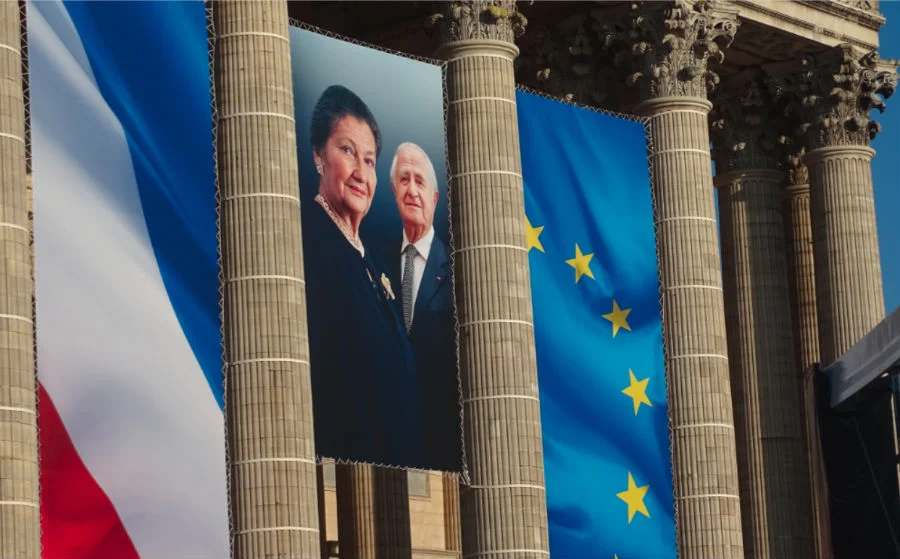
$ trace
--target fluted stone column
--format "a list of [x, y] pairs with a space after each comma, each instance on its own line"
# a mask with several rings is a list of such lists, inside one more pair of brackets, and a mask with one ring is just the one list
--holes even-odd
[[411, 532], [411, 522], [409, 505], [408, 472], [404, 469], [384, 467], [375, 467], [375, 507], [376, 529], [376, 559], [410, 559], [412, 555]]
[[339, 548], [341, 559], [372, 559], [376, 557], [375, 495], [374, 466], [366, 464], [335, 464], [335, 471]]
[[327, 524], [325, 490], [324, 467], [322, 463], [317, 463], [316, 468], [317, 500], [320, 554], [323, 559], [328, 558], [328, 549], [326, 524]]
[[811, 497], [813, 534], [816, 557], [823, 559], [830, 558], [832, 554], [827, 488], [819, 434], [813, 379], [808, 376], [810, 367], [819, 361], [818, 321], [816, 307], [815, 279], [810, 210], [810, 194], [808, 170], [803, 162], [804, 148], [800, 146], [792, 149], [785, 159], [786, 181], [783, 198], [789, 277], [791, 293], [791, 309], [798, 377], [801, 381], [804, 415], [804, 438], [806, 444]]
[[803, 97], [801, 104], [806, 118], [806, 164], [809, 170], [810, 194], [821, 361], [825, 366], [836, 360], [883, 318], [885, 314], [870, 162], [876, 153], [868, 145], [880, 129], [878, 123], [869, 120], [871, 108], [884, 109], [883, 99], [894, 91], [896, 72], [879, 71], [877, 53], [860, 56], [848, 45], [840, 45], [813, 60], [812, 70], [802, 73]]
[[818, 324], [816, 306], [815, 277], [810, 206], [810, 190], [808, 169], [802, 161], [805, 151], [801, 149], [790, 155], [787, 162], [786, 185], [784, 191], [784, 209], [792, 314], [797, 370], [799, 376], [819, 359]]
[[714, 4], [678, 1], [637, 3], [627, 24], [609, 29], [608, 53], [625, 72], [623, 82], [634, 84], [635, 94], [644, 101], [637, 109], [649, 117], [652, 146], [651, 162], [662, 306], [665, 360], [672, 443], [673, 476], [679, 555], [685, 559], [743, 557], [741, 515], [729, 370], [707, 117], [712, 104], [706, 99], [708, 86], [718, 80], [708, 64], [722, 61], [722, 54], [733, 40], [737, 25], [736, 14], [716, 11]]
[[464, 441], [471, 483], [461, 489], [463, 557], [483, 559], [548, 557], [547, 517], [528, 256], [526, 248], [524, 203], [515, 97], [514, 60], [518, 54], [513, 35], [523, 23], [512, 0], [446, 3], [441, 24], [443, 39], [439, 55], [447, 61], [448, 129], [451, 218], [454, 236], [454, 270], [456, 301], [459, 323], [459, 347], [464, 419]]
[[[796, 130], [805, 145], [810, 188], [809, 205], [813, 246], [818, 324], [819, 360], [824, 366], [834, 362], [884, 317], [884, 306], [870, 162], [875, 152], [868, 146], [881, 127], [869, 119], [871, 109], [884, 110], [884, 99], [894, 91], [896, 72], [880, 70], [876, 52], [861, 56], [849, 45], [840, 45], [820, 54], [802, 60], [796, 73], [781, 80], [786, 89], [798, 97], [793, 111], [805, 122]], [[830, 529], [836, 553], [851, 553], [864, 535], [849, 531], [838, 521]], [[873, 512], [860, 510], [872, 506], [865, 495], [848, 497], [845, 491], [842, 500], [831, 513], [837, 519], [858, 513], [869, 514]], [[816, 428], [809, 428], [813, 471], [818, 470], [817, 483], [821, 486], [825, 472], [819, 460], [820, 442]], [[828, 435], [831, 441], [855, 440], [857, 432], [833, 422]], [[879, 416], [889, 421], [890, 407], [866, 412], [869, 417]], [[821, 538], [819, 545], [829, 552], [830, 541]], [[820, 506], [816, 514], [828, 514]], [[815, 493], [822, 503], [822, 492]], [[842, 488], [832, 487], [839, 494]]]
[[341, 559], [383, 558], [400, 559], [411, 556], [411, 533], [407, 474], [405, 470], [379, 467], [363, 464], [336, 465], [336, 470], [341, 472], [336, 478], [336, 489]]
[[226, 413], [231, 489], [230, 505], [233, 519], [233, 553], [236, 558], [316, 558], [320, 555], [313, 431], [295, 132], [286, 1], [260, 2], [250, 0], [215, 3], [216, 46], [215, 71], [218, 112], [218, 150], [224, 302]]
[[442, 479], [444, 524], [445, 548], [449, 551], [461, 551], [461, 522], [459, 492], [459, 475], [451, 473], [444, 473]]
[[782, 118], [777, 101], [759, 77], [737, 89], [723, 91], [715, 97], [711, 125], [717, 173], [715, 179], [719, 197], [725, 311], [736, 433], [745, 557], [752, 558], [812, 558], [814, 554], [808, 468], [803, 435], [800, 378], [796, 364], [790, 300], [790, 288], [781, 195], [785, 175], [779, 166], [779, 124]]
[[811, 194], [810, 198], [815, 257], [819, 334], [822, 362], [827, 365], [836, 360], [882, 319], [885, 313], [878, 241], [875, 217], [871, 162], [876, 152], [869, 147], [861, 145], [827, 146], [810, 150], [806, 158], [810, 173]]
[[408, 479], [406, 470], [362, 464], [336, 464], [337, 507], [339, 546], [341, 559], [402, 559], [411, 557], [411, 531], [408, 492]]
[[27, 202], [25, 144], [20, 15], [18, 2], [1, 2], [0, 7], [0, 242], [0, 336], [0, 556], [26, 559], [41, 557], [38, 481], [38, 462], [32, 297], [34, 287]]

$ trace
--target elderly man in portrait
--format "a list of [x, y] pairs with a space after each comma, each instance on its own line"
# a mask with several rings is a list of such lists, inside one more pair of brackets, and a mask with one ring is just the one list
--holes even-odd
[[391, 184], [403, 226], [402, 234], [387, 246], [384, 256], [391, 274], [415, 359], [422, 398], [423, 432], [429, 465], [433, 469], [458, 471], [461, 463], [461, 442], [458, 382], [456, 362], [456, 340], [450, 256], [447, 244], [437, 236], [433, 224], [439, 193], [434, 166], [423, 149], [414, 143], [403, 143], [397, 148], [390, 171]]

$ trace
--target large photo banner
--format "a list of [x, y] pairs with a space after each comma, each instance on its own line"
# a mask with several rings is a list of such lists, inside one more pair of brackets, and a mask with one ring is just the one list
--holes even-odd
[[206, 8], [203, 2], [72, 2], [42, 1], [27, 3], [33, 171], [42, 552], [45, 559], [173, 557], [222, 558], [229, 554], [221, 336], [219, 315], [215, 180]]
[[600, 557], [674, 559], [677, 555], [657, 261], [645, 129], [643, 123], [559, 102], [518, 90], [517, 99], [527, 222], [526, 227], [532, 286], [551, 556], [555, 558]]
[[298, 152], [316, 451], [319, 456], [341, 460], [448, 471], [460, 471], [462, 445], [446, 170], [442, 67], [326, 37], [306, 29], [292, 28], [290, 34]]

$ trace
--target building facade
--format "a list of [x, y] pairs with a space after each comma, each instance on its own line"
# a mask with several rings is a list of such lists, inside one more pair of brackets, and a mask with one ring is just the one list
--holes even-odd
[[[664, 325], [679, 553], [684, 558], [831, 557], [831, 533], [804, 419], [801, 392], [803, 374], [813, 362], [831, 363], [885, 316], [871, 174], [871, 141], [880, 130], [870, 116], [894, 90], [897, 64], [878, 59], [878, 32], [884, 21], [875, 0], [807, 1], [514, 2], [506, 0], [451, 2], [243, 2], [226, 0], [212, 5], [222, 216], [227, 377], [255, 379], [228, 383], [230, 441], [266, 437], [289, 453], [275, 458], [260, 451], [267, 445], [231, 445], [230, 470], [235, 557], [549, 557], [538, 408], [534, 395], [514, 388], [536, 383], [533, 333], [500, 320], [497, 308], [512, 309], [522, 326], [532, 319], [528, 271], [525, 233], [509, 224], [524, 223], [516, 114], [510, 103], [518, 83], [573, 102], [650, 118], [654, 209]], [[448, 106], [447, 125], [456, 250], [456, 291], [459, 302], [460, 354], [469, 480], [438, 472], [397, 472], [367, 466], [315, 465], [299, 213], [290, 194], [298, 185], [288, 34], [291, 18], [382, 48], [446, 60]], [[32, 318], [19, 6], [6, 1], [0, 20], [0, 203], [3, 258], [0, 320], [1, 384], [15, 389], [0, 393], [0, 472], [14, 483], [0, 484], [0, 556], [36, 557], [39, 544], [37, 449], [33, 395]], [[289, 380], [289, 398], [308, 414], [290, 419], [256, 403], [267, 387], [267, 366], [277, 362]], [[510, 205], [485, 215], [487, 188], [507, 190]], [[484, 245], [512, 247], [494, 256], [495, 268], [478, 269], [478, 254]], [[250, 150], [259, 172], [234, 173], [241, 150]], [[517, 284], [501, 294], [486, 292], [491, 273]], [[480, 426], [499, 419], [507, 426], [502, 435], [486, 439]], [[273, 338], [244, 343], [255, 331], [273, 332]], [[477, 231], [460, 225], [478, 210]], [[475, 388], [489, 385], [496, 391], [473, 396]], [[275, 248], [286, 260], [264, 257]], [[527, 357], [512, 360], [511, 347]]]

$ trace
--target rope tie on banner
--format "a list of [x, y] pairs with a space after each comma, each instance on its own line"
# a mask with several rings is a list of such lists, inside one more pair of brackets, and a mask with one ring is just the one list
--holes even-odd
[[655, 114], [647, 118], [653, 119], [658, 118], [669, 115], [673, 113], [683, 113], [696, 114], [701, 116], [705, 119], [709, 118], [706, 112], [696, 110], [688, 109], [666, 109]]
[[512, 319], [485, 319], [481, 320], [475, 320], [459, 324], [460, 329], [475, 325], [492, 324], [513, 324], [529, 326], [533, 328], [533, 323], [529, 321]]
[[686, 429], [703, 428], [712, 427], [729, 429], [730, 430], [734, 430], [734, 426], [729, 424], [721, 423], [710, 422], [706, 423], [696, 423], [680, 425], [673, 428], [676, 430]]
[[492, 395], [490, 396], [482, 396], [466, 398], [463, 399], [463, 405], [481, 401], [506, 399], [516, 399], [531, 400], [539, 403], [539, 398], [535, 396], [523, 395]]
[[313, 465], [317, 465], [317, 461], [303, 458], [260, 458], [258, 459], [253, 459], [241, 460], [232, 462], [232, 465], [239, 466], [244, 465], [266, 463], [300, 463]]
[[25, 501], [10, 500], [8, 501], [0, 501], [0, 506], [25, 506], [35, 508], [39, 508], [39, 504], [33, 502]]
[[669, 356], [666, 358], [672, 360], [676, 359], [699, 358], [714, 358], [726, 360], [728, 359], [727, 355], [715, 354], [695, 353], [697, 354], [686, 354]]
[[276, 532], [287, 532], [294, 531], [315, 533], [319, 534], [319, 528], [305, 527], [284, 526], [282, 527], [274, 527], [256, 528], [237, 531], [235, 535], [243, 535], [255, 533]]
[[289, 363], [305, 365], [309, 365], [309, 361], [295, 358], [254, 358], [250, 359], [240, 360], [229, 362], [226, 364], [233, 366], [249, 364], [266, 363]]
[[18, 320], [19, 321], [25, 322], [29, 324], [34, 324], [32, 317], [27, 317], [19, 315], [7, 314], [0, 314], [0, 319]]
[[32, 232], [28, 228], [20, 225], [10, 223], [0, 222], [0, 227], [14, 229], [22, 231], [30, 234]]
[[5, 133], [0, 133], [0, 138], [6, 138], [11, 139], [20, 143], [25, 144], [25, 139], [22, 137], [13, 134]]
[[518, 178], [522, 178], [522, 174], [518, 172], [506, 170], [479, 170], [477, 171], [471, 171], [459, 173], [453, 175], [448, 177], [448, 181], [463, 177], [481, 175], [502, 174], [514, 176]]
[[515, 250], [528, 253], [528, 249], [524, 247], [514, 245], [502, 244], [486, 244], [482, 245], [476, 245], [459, 249], [453, 250], [453, 254], [457, 254], [475, 250], [486, 249], [494, 249], [494, 248]]
[[229, 201], [253, 198], [280, 198], [289, 200], [300, 204], [300, 197], [288, 194], [268, 192], [259, 192], [257, 193], [251, 193], [239, 194], [228, 196], [222, 198], [223, 201]]
[[510, 99], [501, 97], [489, 96], [476, 96], [474, 97], [462, 98], [449, 101], [449, 104], [452, 105], [469, 102], [480, 101], [494, 101], [507, 103], [511, 104], [515, 106], [517, 101]]
[[712, 218], [700, 216], [679, 216], [675, 217], [672, 217], [660, 219], [655, 221], [657, 225], [669, 222], [678, 221], [703, 221], [715, 224], [717, 223], [715, 219], [716, 218]]
[[739, 495], [725, 494], [698, 494], [694, 495], [676, 496], [676, 500], [686, 500], [695, 499], [712, 498], [735, 499], [739, 499]]
[[544, 486], [533, 484], [509, 484], [487, 485], [477, 485], [473, 484], [462, 487], [463, 490], [476, 489], [486, 490], [499, 489], [517, 489], [521, 488], [526, 489], [533, 489], [541, 491], [547, 491]]
[[36, 411], [28, 408], [17, 407], [13, 406], [0, 406], [0, 411], [18, 412], [32, 415], [36, 415]]
[[225, 39], [230, 38], [251, 36], [262, 37], [268, 37], [280, 40], [286, 42], [290, 42], [289, 38], [278, 34], [266, 32], [237, 32], [235, 33], [230, 33], [219, 35], [216, 39]]
[[666, 290], [694, 289], [706, 289], [711, 290], [722, 291], [722, 287], [714, 285], [687, 284], [686, 284], [681, 285], [664, 286]]
[[236, 118], [249, 117], [267, 117], [278, 118], [286, 120], [293, 124], [296, 122], [293, 117], [289, 115], [280, 113], [260, 111], [248, 111], [246, 112], [240, 112], [223, 115], [219, 115], [218, 120], [222, 121]]
[[711, 158], [711, 154], [710, 150], [704, 150], [697, 148], [670, 148], [672, 149], [658, 150], [654, 152], [653, 156], [671, 153], [698, 153]]
[[274, 279], [295, 282], [305, 285], [305, 280], [297, 277], [282, 275], [249, 275], [247, 276], [239, 276], [225, 280], [225, 283], [232, 283], [245, 281], [262, 280]]
[[462, 559], [472, 559], [487, 558], [489, 559], [493, 556], [497, 556], [498, 559], [510, 556], [520, 559], [527, 559], [527, 557], [521, 554], [538, 554], [541, 558], [551, 556], [548, 551], [536, 549], [506, 549], [502, 550], [498, 550], [482, 552], [472, 554], [464, 555]]
[[462, 55], [446, 59], [446, 63], [451, 63], [463, 60], [475, 58], [496, 58], [500, 59], [514, 63], [510, 56], [503, 55], [490, 53], [486, 53], [482, 54], [470, 54]]
[[17, 56], [21, 56], [21, 50], [10, 45], [8, 45], [4, 43], [0, 43], [0, 49], [8, 50], [9, 51], [13, 52]]

